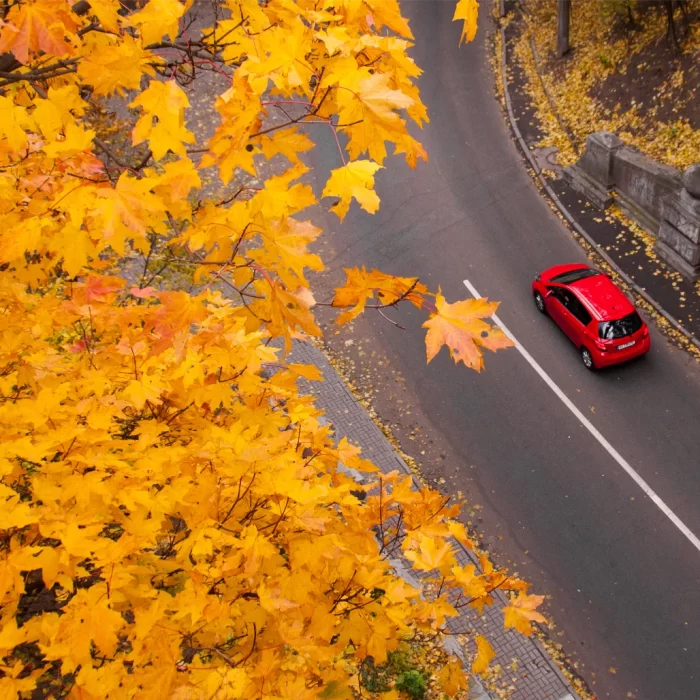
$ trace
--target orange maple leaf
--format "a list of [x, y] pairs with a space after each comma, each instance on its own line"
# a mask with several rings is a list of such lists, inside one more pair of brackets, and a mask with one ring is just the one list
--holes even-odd
[[297, 327], [309, 335], [320, 337], [322, 333], [309, 309], [313, 305], [309, 299], [310, 295], [299, 290], [293, 294], [278, 283], [272, 282], [269, 295], [270, 321], [267, 328], [274, 334], [283, 336], [285, 340], [285, 347], [287, 351], [291, 350], [291, 331]]
[[371, 462], [360, 457], [360, 448], [356, 447], [349, 443], [346, 437], [343, 437], [337, 448], [339, 460], [346, 466], [362, 472], [374, 472], [378, 471], [377, 467]]
[[461, 664], [459, 660], [453, 658], [444, 666], [439, 675], [440, 686], [442, 691], [446, 693], [448, 697], [454, 697], [463, 689], [467, 687], [467, 681]]
[[74, 47], [66, 38], [74, 33], [77, 26], [70, 13], [69, 3], [64, 0], [34, 0], [34, 2], [16, 3], [12, 6], [0, 34], [0, 53], [11, 52], [20, 63], [24, 64], [28, 62], [30, 52], [35, 55], [40, 52], [58, 57], [74, 54]]
[[335, 289], [335, 295], [332, 302], [333, 306], [338, 308], [353, 307], [342, 313], [337, 320], [338, 325], [342, 325], [350, 321], [362, 313], [368, 300], [372, 299], [375, 293], [383, 305], [391, 305], [405, 299], [420, 308], [423, 300], [423, 294], [428, 292], [424, 285], [419, 283], [417, 278], [407, 278], [391, 276], [376, 270], [368, 272], [364, 266], [360, 268], [343, 268], [346, 275], [346, 283], [342, 286]]
[[427, 357], [428, 363], [435, 357], [443, 345], [447, 345], [450, 355], [456, 363], [462, 361], [465, 365], [478, 371], [483, 368], [481, 347], [494, 351], [512, 346], [512, 341], [499, 329], [487, 323], [483, 319], [492, 316], [498, 308], [498, 302], [489, 302], [486, 298], [464, 300], [449, 304], [439, 291], [436, 297], [436, 311], [422, 326], [429, 329], [426, 338]]
[[98, 276], [90, 275], [85, 283], [84, 288], [85, 298], [88, 303], [112, 301], [117, 293], [124, 287], [125, 282], [122, 278], [105, 276]]
[[482, 674], [486, 671], [491, 660], [495, 658], [496, 654], [492, 646], [483, 635], [477, 635], [476, 639], [477, 649], [477, 654], [472, 666], [472, 673], [478, 674]]
[[535, 610], [544, 601], [544, 596], [530, 595], [520, 592], [517, 597], [512, 599], [509, 606], [507, 606], [503, 609], [505, 621], [504, 623], [506, 628], [512, 627], [529, 637], [532, 633], [531, 622], [546, 623], [546, 618], [540, 613]]

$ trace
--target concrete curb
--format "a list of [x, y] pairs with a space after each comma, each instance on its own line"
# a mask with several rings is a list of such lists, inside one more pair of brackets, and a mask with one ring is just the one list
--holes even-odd
[[636, 284], [580, 225], [574, 218], [549, 185], [533, 156], [520, 131], [513, 112], [507, 77], [507, 45], [505, 29], [500, 27], [502, 51], [501, 60], [501, 79], [509, 122], [518, 143], [540, 183], [553, 203], [573, 228], [636, 294], [640, 297], [700, 351], [700, 340], [663, 309], [661, 305], [643, 289]]

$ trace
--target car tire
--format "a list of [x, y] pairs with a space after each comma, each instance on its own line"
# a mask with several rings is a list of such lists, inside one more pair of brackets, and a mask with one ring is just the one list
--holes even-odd
[[547, 313], [544, 301], [544, 299], [540, 293], [536, 292], [534, 295], [534, 298], [536, 307], [540, 313], [545, 314]]
[[585, 367], [590, 371], [595, 371], [596, 369], [592, 354], [586, 347], [581, 347], [581, 355], [582, 361]]

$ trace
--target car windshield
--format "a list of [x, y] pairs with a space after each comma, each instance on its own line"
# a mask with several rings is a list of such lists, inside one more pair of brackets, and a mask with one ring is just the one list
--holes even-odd
[[640, 329], [642, 325], [642, 321], [636, 311], [621, 319], [613, 321], [607, 321], [599, 323], [599, 336], [603, 339], [613, 339], [622, 338], [633, 334]]
[[600, 274], [598, 271], [590, 268], [582, 268], [562, 273], [551, 278], [551, 281], [561, 284], [570, 284], [585, 278], [595, 276]]

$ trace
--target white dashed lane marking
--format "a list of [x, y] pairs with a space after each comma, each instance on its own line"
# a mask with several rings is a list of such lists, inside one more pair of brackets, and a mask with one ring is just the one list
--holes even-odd
[[[564, 393], [545, 371], [515, 337], [497, 316], [493, 314], [492, 319], [498, 325], [514, 344], [519, 352], [555, 394], [617, 463], [637, 484], [649, 498], [690, 542], [700, 553], [700, 540], [680, 519], [626, 460], [621, 455]], [[476, 299], [481, 296], [473, 285], [467, 280], [463, 280], [464, 285]]]

